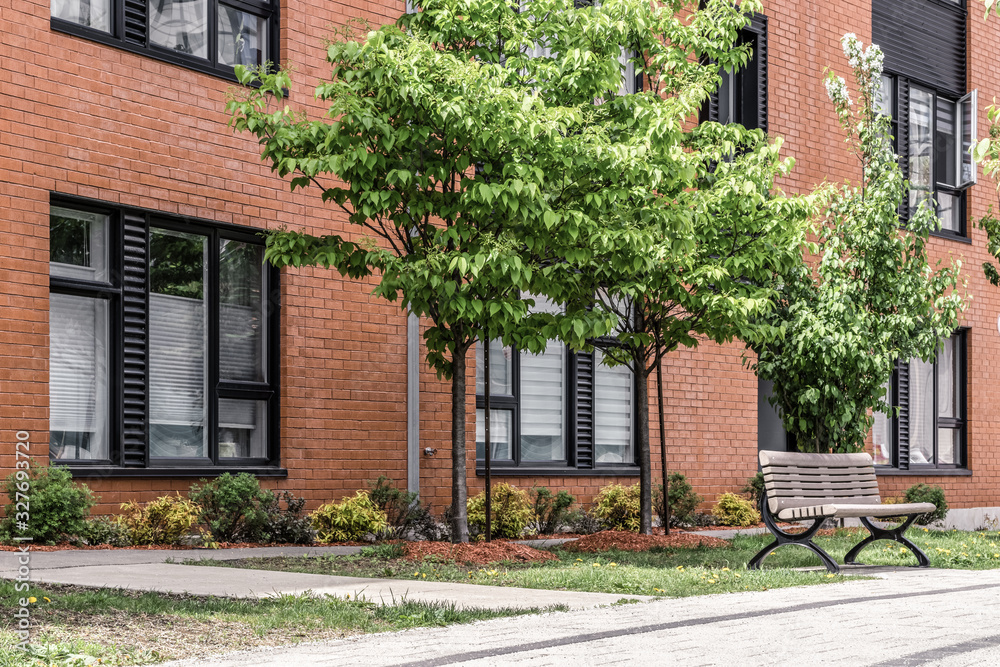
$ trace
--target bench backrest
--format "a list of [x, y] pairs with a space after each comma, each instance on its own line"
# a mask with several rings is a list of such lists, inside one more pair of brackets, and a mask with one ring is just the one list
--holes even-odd
[[785, 509], [834, 503], [841, 504], [881, 504], [872, 457], [866, 453], [836, 454], [817, 454], [761, 450], [759, 454], [770, 511], [773, 515]]

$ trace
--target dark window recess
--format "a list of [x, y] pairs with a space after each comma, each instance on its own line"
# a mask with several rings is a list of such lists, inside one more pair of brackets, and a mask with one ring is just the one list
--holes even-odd
[[80, 200], [60, 200], [52, 204], [50, 236], [50, 457], [84, 470], [162, 469], [266, 469], [278, 466], [277, 273], [263, 264], [263, 246], [252, 230], [173, 219], [148, 212], [104, 207]]
[[958, 332], [942, 342], [934, 361], [928, 362], [917, 359], [898, 363], [893, 376], [886, 386], [888, 403], [899, 408], [898, 417], [876, 412], [873, 430], [874, 457], [876, 465], [903, 470], [958, 469], [966, 467], [966, 338], [964, 332]]
[[55, 30], [76, 35], [207, 73], [234, 79], [233, 66], [238, 65], [256, 66], [279, 60], [278, 41], [278, 0], [51, 0], [51, 27]]
[[722, 82], [718, 90], [710, 98], [707, 104], [702, 108], [700, 122], [709, 121], [723, 123], [738, 123], [749, 129], [760, 129], [767, 132], [768, 101], [767, 86], [767, 17], [759, 14], [752, 14], [748, 26], [741, 30], [738, 45], [749, 44], [752, 50], [751, 58], [743, 68], [735, 72], [722, 70]]

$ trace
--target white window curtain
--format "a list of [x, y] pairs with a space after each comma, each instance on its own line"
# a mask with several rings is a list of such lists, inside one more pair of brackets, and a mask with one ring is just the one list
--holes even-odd
[[910, 448], [910, 464], [933, 463], [933, 433], [935, 417], [934, 386], [934, 364], [917, 359], [909, 362], [910, 399], [909, 410]]
[[[892, 465], [892, 448], [891, 417], [885, 413], [876, 410], [873, 414], [874, 421], [872, 431], [874, 453], [873, 457], [875, 465]], [[887, 381], [883, 386], [887, 403], [891, 401], [891, 381]]]
[[108, 350], [108, 301], [99, 299], [55, 293], [50, 295], [50, 448], [53, 459], [107, 459], [109, 455]]
[[634, 400], [633, 373], [628, 366], [609, 366], [604, 363], [604, 354], [595, 350], [594, 432], [595, 462], [600, 463], [630, 463], [634, 460], [633, 447], [633, 420]]
[[[499, 410], [491, 409], [490, 439], [491, 443], [491, 460], [496, 461], [500, 460], [507, 461], [512, 461], [511, 440], [511, 435], [513, 419], [511, 410]], [[476, 427], [477, 459], [485, 459], [485, 409], [476, 409]]]
[[150, 373], [149, 401], [150, 409], [150, 443], [153, 456], [182, 457], [202, 457], [207, 455], [205, 426], [206, 420], [206, 356], [205, 309], [203, 300], [162, 294], [149, 294], [150, 322], [149, 339]]
[[[557, 341], [549, 341], [545, 352], [537, 355], [520, 353], [520, 449], [522, 461], [553, 461], [566, 460], [565, 415], [565, 346]], [[536, 303], [529, 310], [534, 313], [542, 312], [556, 314], [561, 312], [561, 308], [544, 297], [529, 295]]]

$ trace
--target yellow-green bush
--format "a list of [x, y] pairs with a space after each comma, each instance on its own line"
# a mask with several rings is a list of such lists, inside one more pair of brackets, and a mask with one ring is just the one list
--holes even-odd
[[[491, 530], [491, 537], [516, 539], [520, 537], [535, 515], [527, 492], [505, 483], [492, 485], [491, 494], [491, 513], [492, 517]], [[467, 500], [467, 514], [469, 529], [475, 534], [484, 534], [486, 525], [485, 506], [486, 496], [485, 491]]]
[[747, 526], [757, 524], [760, 520], [760, 514], [749, 500], [732, 493], [724, 493], [719, 498], [711, 513], [718, 519], [719, 524], [727, 526]]
[[177, 544], [197, 522], [201, 511], [200, 507], [188, 499], [178, 495], [160, 497], [144, 505], [133, 501], [121, 504], [122, 513], [115, 521], [127, 531], [132, 544], [138, 545], [161, 544]]
[[386, 530], [388, 526], [386, 513], [377, 507], [366, 491], [358, 490], [354, 496], [345, 498], [339, 503], [328, 503], [323, 505], [309, 515], [313, 527], [317, 532], [317, 541], [324, 543], [360, 540], [370, 533], [376, 535]]
[[640, 528], [640, 488], [638, 484], [626, 487], [618, 484], [612, 484], [601, 489], [597, 498], [594, 514], [608, 529], [638, 532]]

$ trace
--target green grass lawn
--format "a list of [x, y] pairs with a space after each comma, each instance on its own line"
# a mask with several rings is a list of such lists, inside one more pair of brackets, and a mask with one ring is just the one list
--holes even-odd
[[[560, 548], [551, 549], [560, 560], [543, 563], [500, 563], [482, 567], [432, 559], [417, 563], [404, 560], [392, 545], [382, 545], [353, 556], [255, 558], [232, 561], [201, 560], [190, 564], [213, 566], [292, 571], [347, 576], [431, 580], [535, 588], [678, 597], [836, 582], [844, 579], [843, 575], [830, 575], [824, 571], [799, 571], [792, 569], [820, 565], [819, 559], [806, 549], [794, 546], [782, 547], [767, 558], [764, 571], [747, 571], [745, 565], [753, 555], [772, 539], [767, 535], [736, 536], [726, 548], [655, 548], [646, 552], [609, 551], [598, 554], [577, 553]], [[918, 528], [907, 533], [929, 556], [933, 567], [972, 569], [1000, 568], [1000, 533], [985, 533], [928, 531]], [[862, 563], [896, 566], [915, 565], [914, 555], [894, 542], [879, 541], [861, 553]], [[839, 561], [864, 534], [861, 530], [843, 529], [815, 541]]]
[[[30, 654], [15, 648], [16, 636], [4, 628], [0, 633], [0, 667], [29, 667], [55, 665], [138, 665], [256, 647], [335, 638], [356, 634], [443, 625], [538, 612], [544, 610], [460, 610], [450, 605], [407, 602], [391, 606], [326, 597], [288, 596], [274, 599], [240, 600], [52, 586], [35, 586], [28, 593], [15, 592], [13, 582], [0, 582], [0, 613], [11, 619], [18, 599], [30, 595], [33, 623]], [[553, 606], [546, 611], [562, 610], [566, 607]]]

